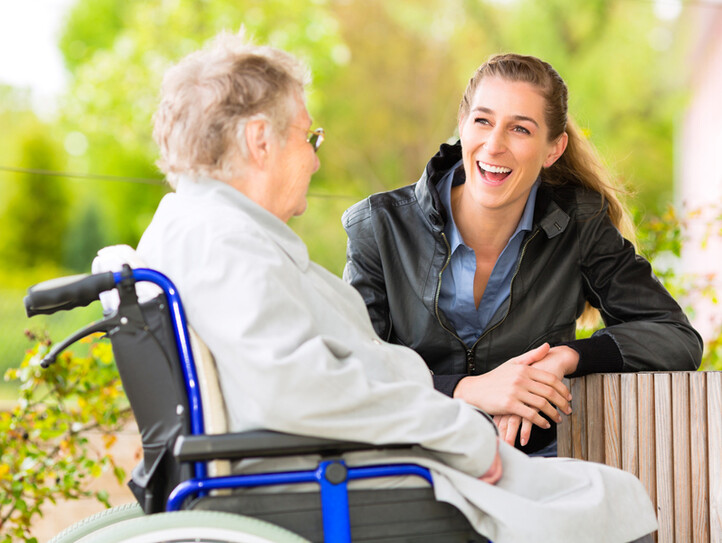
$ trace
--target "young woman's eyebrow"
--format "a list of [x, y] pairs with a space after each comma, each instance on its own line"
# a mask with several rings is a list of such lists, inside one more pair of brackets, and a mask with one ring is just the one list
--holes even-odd
[[[518, 121], [525, 121], [529, 122], [533, 124], [538, 128], [539, 126], [538, 122], [532, 118], [527, 116], [521, 115], [513, 115], [512, 118]], [[491, 115], [494, 115], [494, 111], [490, 109], [485, 107], [480, 106], [473, 109], [474, 112], [479, 112]]]

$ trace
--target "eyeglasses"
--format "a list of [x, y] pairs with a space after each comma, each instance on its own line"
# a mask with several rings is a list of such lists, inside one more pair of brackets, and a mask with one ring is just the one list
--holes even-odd
[[315, 153], [317, 152], [323, 142], [325, 138], [325, 133], [323, 128], [319, 128], [315, 130], [307, 130], [307, 136], [306, 141], [312, 145]]

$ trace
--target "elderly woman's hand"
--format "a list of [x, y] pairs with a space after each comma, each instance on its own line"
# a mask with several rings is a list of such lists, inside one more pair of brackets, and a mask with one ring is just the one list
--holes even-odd
[[496, 453], [491, 465], [487, 471], [481, 476], [478, 478], [482, 481], [491, 484], [495, 484], [501, 479], [503, 472], [502, 463], [501, 458], [499, 452], [499, 441], [497, 437], [496, 448]]

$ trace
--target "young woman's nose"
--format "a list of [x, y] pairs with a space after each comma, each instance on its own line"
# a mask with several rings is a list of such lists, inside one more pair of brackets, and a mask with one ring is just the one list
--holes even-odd
[[498, 127], [496, 127], [488, 132], [486, 140], [484, 143], [484, 147], [487, 152], [491, 154], [499, 154], [505, 150], [505, 132]]

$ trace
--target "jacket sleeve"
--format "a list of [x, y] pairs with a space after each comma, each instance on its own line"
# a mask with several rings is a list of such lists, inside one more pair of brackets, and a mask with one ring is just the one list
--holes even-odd
[[361, 295], [366, 305], [372, 324], [378, 335], [386, 341], [390, 340], [392, 327], [383, 267], [371, 220], [370, 199], [365, 199], [345, 211], [342, 217], [342, 222], [348, 236], [346, 256], [346, 263], [343, 274], [344, 280], [355, 288]]
[[580, 205], [577, 226], [579, 240], [581, 267], [586, 295], [591, 304], [599, 309], [606, 327], [594, 333], [591, 338], [568, 344], [580, 353], [580, 363], [574, 376], [595, 372], [614, 371], [632, 372], [641, 371], [693, 370], [700, 366], [703, 342], [690, 323], [681, 308], [653, 273], [650, 263], [636, 253], [632, 244], [624, 238], [611, 222], [605, 208], [601, 209], [598, 205], [588, 205], [586, 209]]

